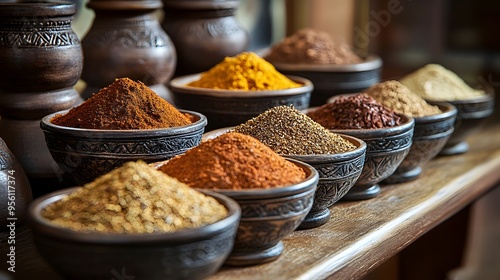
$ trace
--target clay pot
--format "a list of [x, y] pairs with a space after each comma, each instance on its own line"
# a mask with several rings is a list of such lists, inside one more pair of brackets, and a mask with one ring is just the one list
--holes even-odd
[[76, 11], [75, 4], [67, 2], [43, 2], [6, 3], [0, 4], [0, 82], [0, 135], [20, 162], [29, 179], [50, 178], [56, 178], [59, 171], [46, 146], [43, 133], [39, 126], [40, 119], [50, 113], [70, 108], [80, 99], [77, 91], [73, 88], [81, 74], [83, 62], [83, 55], [79, 39], [72, 29], [71, 24]]
[[150, 87], [163, 98], [168, 99], [168, 91], [165, 85], [174, 73], [177, 60], [175, 48], [167, 34], [162, 28], [154, 12], [163, 6], [160, 0], [141, 0], [137, 1], [131, 0], [116, 1], [112, 0], [92, 0], [86, 5], [95, 11], [95, 18], [88, 32], [82, 40], [82, 45], [85, 59], [83, 68], [82, 79], [87, 83], [87, 87], [82, 96], [86, 99], [101, 88], [109, 85], [117, 78], [127, 77], [133, 80], [138, 80]]
[[234, 56], [246, 50], [249, 44], [249, 34], [235, 18], [235, 13], [240, 1], [228, 0], [205, 0], [185, 1], [163, 0], [164, 8], [164, 19], [162, 23], [163, 28], [171, 38], [177, 50], [178, 61], [175, 75], [178, 76], [197, 73], [205, 71], [222, 61], [225, 57]]
[[23, 222], [27, 214], [29, 205], [32, 200], [32, 196], [30, 184], [24, 171], [18, 161], [2, 139], [0, 137], [0, 184], [3, 188], [0, 188], [0, 218], [1, 224], [0, 231], [9, 230], [8, 225], [13, 223], [17, 225]]

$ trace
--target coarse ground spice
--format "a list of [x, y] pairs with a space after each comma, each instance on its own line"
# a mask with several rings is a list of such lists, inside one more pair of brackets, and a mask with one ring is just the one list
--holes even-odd
[[473, 89], [468, 85], [456, 74], [442, 66], [437, 64], [429, 64], [401, 78], [400, 82], [406, 86], [415, 93], [427, 100], [438, 101], [448, 101], [472, 99], [485, 95], [485, 91]]
[[101, 89], [84, 102], [78, 106], [73, 108], [65, 114], [58, 115], [51, 120], [53, 124], [62, 126], [78, 128], [93, 129], [125, 130], [136, 129], [148, 129], [167, 128], [181, 126], [192, 123], [190, 116], [181, 112], [168, 102], [162, 98], [140, 81], [134, 81], [128, 78], [118, 78], [110, 85]]
[[239, 133], [228, 132], [210, 140], [206, 141], [182, 154], [171, 159], [158, 169], [194, 188], [213, 189], [249, 189], [282, 187], [298, 183], [306, 179], [304, 170], [287, 160], [253, 137]]
[[136, 162], [129, 162], [85, 185], [61, 200], [49, 205], [43, 210], [42, 215], [56, 225], [78, 231], [84, 231], [127, 234], [160, 232], [172, 232], [189, 228], [196, 228], [213, 223], [222, 219], [228, 215], [227, 209], [215, 199], [197, 191], [141, 161]]
[[420, 117], [439, 114], [442, 113], [438, 106], [430, 105], [425, 99], [414, 93], [408, 88], [406, 86], [395, 80], [390, 80], [380, 83], [378, 83], [365, 90], [365, 93], [373, 98], [383, 105], [401, 114], [412, 117]]
[[331, 132], [316, 122], [306, 115], [291, 106], [276, 106], [243, 123], [230, 130], [252, 136], [268, 146], [277, 153], [283, 155], [303, 155], [326, 154], [332, 154], [341, 153], [356, 149], [356, 146], [339, 135]]
[[403, 119], [393, 111], [384, 106], [371, 97], [366, 94], [356, 94], [349, 96], [340, 96], [331, 103], [328, 103], [307, 113], [307, 115], [327, 129], [372, 129], [392, 127], [401, 125]]
[[207, 71], [202, 73], [199, 79], [188, 84], [188, 86], [215, 89], [238, 90], [279, 90], [299, 87], [303, 85], [293, 81], [276, 70], [274, 66], [253, 52], [243, 52], [234, 57], [227, 57], [221, 62]]
[[344, 65], [349, 64], [360, 63], [364, 60], [354, 52], [349, 44], [340, 39], [335, 39], [328, 33], [310, 28], [305, 28], [299, 30], [293, 34], [272, 46], [269, 54], [263, 57], [272, 63], [292, 63], [305, 64], [328, 65]]

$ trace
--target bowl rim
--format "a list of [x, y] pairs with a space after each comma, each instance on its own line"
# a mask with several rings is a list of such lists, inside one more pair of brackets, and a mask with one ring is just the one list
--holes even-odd
[[131, 246], [142, 244], [144, 245], [160, 243], [165, 244], [180, 244], [198, 240], [202, 240], [208, 237], [216, 235], [229, 229], [233, 226], [236, 228], [241, 218], [241, 208], [235, 200], [227, 196], [213, 191], [197, 189], [196, 190], [201, 192], [216, 199], [228, 209], [228, 215], [224, 218], [211, 224], [196, 228], [185, 229], [172, 232], [160, 232], [137, 234], [104, 233], [92, 232], [80, 232], [55, 225], [41, 216], [41, 210], [48, 205], [67, 196], [82, 187], [72, 187], [52, 192], [35, 199], [30, 205], [28, 212], [28, 224], [32, 230], [38, 234], [67, 241], [90, 244], [124, 245]]
[[431, 105], [433, 105], [438, 106], [441, 111], [441, 113], [430, 115], [423, 116], [419, 117], [414, 117], [415, 121], [415, 124], [428, 123], [444, 121], [445, 120], [455, 118], [458, 112], [456, 106], [451, 103], [447, 102], [436, 102], [438, 103], [431, 102], [427, 102]]
[[46, 132], [50, 132], [77, 136], [85, 133], [89, 133], [89, 137], [92, 135], [96, 135], [101, 138], [120, 138], [124, 137], [129, 138], [131, 137], [136, 138], [145, 138], [157, 135], [177, 135], [197, 131], [204, 128], [208, 122], [206, 116], [198, 112], [188, 110], [178, 109], [181, 113], [186, 113], [199, 119], [192, 123], [186, 125], [167, 128], [145, 129], [129, 129], [121, 130], [99, 129], [93, 129], [77, 128], [57, 125], [53, 124], [50, 120], [57, 115], [66, 113], [72, 109], [67, 109], [47, 115], [40, 120], [40, 128]]
[[351, 64], [339, 65], [322, 65], [302, 63], [297, 63], [297, 64], [277, 62], [270, 62], [280, 71], [297, 71], [320, 72], [358, 72], [369, 71], [378, 69], [382, 67], [383, 63], [382, 59], [378, 55], [370, 54], [365, 58], [363, 62]]
[[308, 79], [302, 77], [290, 75], [284, 75], [293, 81], [303, 85], [299, 87], [279, 90], [238, 90], [214, 89], [188, 86], [185, 84], [199, 79], [201, 73], [197, 73], [176, 77], [169, 81], [169, 87], [171, 90], [173, 95], [182, 93], [186, 94], [217, 97], [220, 98], [236, 98], [241, 99], [269, 97], [286, 96], [292, 96], [312, 92], [314, 88], [313, 83]]

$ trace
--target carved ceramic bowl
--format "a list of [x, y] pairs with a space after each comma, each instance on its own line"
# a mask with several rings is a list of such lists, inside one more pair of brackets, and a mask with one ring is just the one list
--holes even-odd
[[318, 172], [319, 176], [319, 180], [315, 194], [313, 205], [310, 211], [298, 228], [301, 229], [306, 229], [318, 227], [324, 224], [330, 219], [331, 213], [329, 208], [342, 198], [351, 188], [355, 184], [362, 172], [364, 164], [366, 151], [366, 145], [364, 141], [354, 137], [346, 135], [339, 135], [353, 144], [358, 148], [348, 152], [335, 154], [307, 155], [283, 155], [284, 157], [291, 158], [307, 163], [314, 167]]
[[[467, 137], [475, 133], [481, 129], [485, 121], [493, 112], [494, 108], [495, 96], [494, 92], [489, 92], [485, 95], [474, 99], [465, 100], [445, 101], [454, 105], [457, 109], [457, 115], [454, 127], [455, 127], [454, 131], [449, 139], [439, 154], [442, 155], [451, 155], [464, 153], [468, 151], [469, 147], [466, 141]], [[434, 103], [438, 104], [441, 102], [436, 102]]]
[[284, 246], [281, 240], [297, 229], [311, 209], [313, 204], [314, 195], [319, 179], [318, 172], [311, 166], [305, 163], [291, 159], [287, 159], [306, 171], [306, 179], [302, 182], [293, 185], [268, 189], [222, 190], [214, 190], [237, 201], [241, 208], [242, 214], [233, 250], [226, 261], [225, 265], [242, 266], [259, 264], [275, 260], [283, 253]]
[[204, 279], [216, 273], [229, 255], [233, 246], [241, 211], [237, 203], [233, 200], [220, 194], [208, 191], [201, 191], [215, 198], [227, 208], [229, 213], [227, 217], [212, 224], [193, 229], [187, 229], [169, 233], [133, 234], [105, 234], [92, 232], [82, 233], [54, 225], [48, 220], [42, 217], [41, 212], [46, 206], [65, 197], [78, 188], [71, 188], [50, 193], [35, 200], [31, 205], [29, 211], [28, 221], [33, 233], [34, 241], [39, 253], [60, 275], [68, 279]]
[[199, 144], [207, 122], [206, 117], [198, 112], [179, 110], [184, 113], [190, 114], [195, 121], [191, 124], [177, 127], [157, 129], [131, 130], [107, 130], [74, 128], [55, 125], [49, 121], [57, 114], [64, 114], [67, 110], [45, 116], [40, 122], [40, 126], [44, 132], [46, 143], [52, 157], [65, 174], [61, 174], [68, 178], [75, 184], [80, 185], [92, 181], [97, 177], [110, 171], [128, 161], [142, 160], [146, 162], [155, 162], [169, 159]]
[[363, 62], [354, 64], [344, 65], [323, 65], [301, 64], [295, 64], [275, 63], [270, 61], [280, 73], [302, 77], [310, 80], [314, 85], [314, 89], [311, 95], [310, 102], [310, 106], [319, 106], [325, 104], [330, 97], [340, 94], [353, 93], [360, 92], [376, 83], [380, 82], [382, 62], [381, 58], [372, 54], [366, 58]]
[[342, 198], [342, 200], [360, 200], [373, 198], [379, 194], [381, 190], [379, 184], [382, 181], [392, 175], [410, 151], [414, 129], [414, 119], [400, 114], [403, 120], [401, 125], [393, 127], [376, 129], [331, 129], [332, 132], [340, 134], [350, 135], [364, 141], [367, 146], [364, 166], [360, 176], [352, 188]]
[[302, 87], [280, 90], [254, 90], [250, 91], [240, 90], [223, 90], [211, 89], [187, 86], [188, 83], [199, 79], [200, 74], [193, 74], [172, 79], [169, 84], [174, 104], [178, 108], [199, 112], [205, 115], [208, 119], [207, 130], [238, 125], [256, 116], [273, 107], [283, 105], [292, 105], [299, 110], [305, 109], [309, 107], [310, 96], [313, 89], [313, 84], [309, 80], [299, 77], [295, 77], [289, 76], [290, 79], [303, 85]]
[[[287, 186], [265, 189], [219, 190], [214, 191], [234, 199], [240, 206], [242, 212], [233, 250], [224, 264], [232, 266], [247, 266], [270, 262], [277, 259], [283, 252], [284, 246], [281, 240], [297, 229], [311, 209], [313, 204], [314, 195], [319, 179], [318, 173], [311, 165], [292, 159], [287, 159], [303, 169], [306, 174], [306, 179], [299, 183]], [[157, 169], [165, 162], [154, 165]]]
[[422, 173], [422, 166], [436, 156], [442, 149], [454, 131], [454, 124], [458, 110], [451, 103], [441, 103], [437, 106], [441, 109], [442, 113], [428, 116], [414, 118], [415, 121], [414, 132], [412, 140], [412, 145], [408, 154], [393, 174], [383, 181], [387, 183], [399, 183], [414, 180]]

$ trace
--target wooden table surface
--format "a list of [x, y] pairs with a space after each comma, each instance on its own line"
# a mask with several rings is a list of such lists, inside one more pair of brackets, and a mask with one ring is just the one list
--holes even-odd
[[[249, 267], [224, 267], [209, 280], [236, 279], [323, 279], [333, 275], [335, 279], [359, 279], [391, 257], [395, 255], [425, 233], [473, 202], [492, 188], [500, 181], [500, 120], [497, 109], [495, 116], [490, 117], [488, 124], [479, 133], [468, 138], [470, 149], [466, 154], [437, 157], [424, 166], [422, 175], [415, 181], [392, 185], [383, 185], [381, 195], [369, 200], [350, 202], [339, 202], [331, 207], [332, 217], [328, 223], [318, 228], [296, 231], [283, 240], [285, 248], [283, 253], [275, 262]], [[17, 231], [16, 268], [15, 279], [32, 279], [37, 275], [44, 275], [43, 279], [59, 279], [39, 256], [32, 244], [31, 233], [28, 229], [22, 228]], [[7, 253], [3, 245], [1, 251], [3, 261]], [[4, 260], [1, 269], [6, 269]]]

